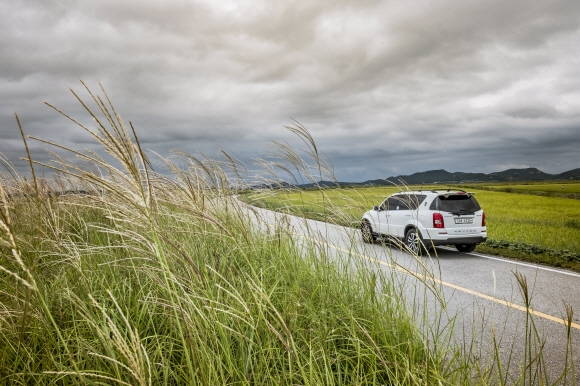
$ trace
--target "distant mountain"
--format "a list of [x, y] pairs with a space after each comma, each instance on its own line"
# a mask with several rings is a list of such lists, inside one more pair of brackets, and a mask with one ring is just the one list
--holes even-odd
[[580, 168], [578, 168], [556, 175], [556, 179], [565, 180], [573, 179], [572, 180], [580, 179]]
[[[383, 179], [369, 180], [361, 183], [320, 181], [319, 186], [347, 186], [380, 185], [400, 185], [402, 180], [405, 184], [414, 185], [418, 184], [455, 183], [486, 182], [523, 181], [539, 181], [562, 180], [580, 180], [580, 168], [555, 175], [543, 172], [536, 168], [524, 168], [522, 169], [510, 169], [503, 171], [486, 174], [482, 173], [451, 172], [441, 169], [415, 173], [410, 175], [405, 175], [393, 176]], [[303, 188], [310, 188], [316, 185], [311, 183], [310, 184], [298, 185]]]
[[[279, 182], [266, 182], [258, 184], [253, 185], [249, 188], [251, 189], [285, 189], [296, 188], [297, 186], [293, 184], [286, 182], [283, 181]], [[303, 187], [305, 186], [301, 186], [299, 187]]]
[[527, 168], [523, 169], [509, 169], [501, 172], [491, 173], [488, 176], [492, 179], [503, 181], [539, 181], [546, 180], [555, 179], [555, 175], [548, 174], [541, 171], [536, 168]]
[[[437, 182], [464, 181], [486, 181], [490, 179], [486, 174], [480, 173], [474, 173], [456, 172], [452, 173], [442, 169], [438, 170], [434, 170], [415, 173], [411, 175], [402, 175], [387, 178], [387, 184], [400, 184], [401, 180], [408, 184], [434, 183]], [[366, 182], [378, 185], [385, 184], [385, 180], [372, 180]]]
[[[328, 181], [322, 180], [315, 184], [313, 183], [303, 184], [299, 185], [300, 188], [304, 188], [325, 187], [336, 187], [344, 185], [352, 186], [350, 185], [356, 185], [357, 183], [350, 183], [346, 182], [347, 183], [340, 182]], [[363, 183], [359, 183], [357, 184], [365, 184]]]

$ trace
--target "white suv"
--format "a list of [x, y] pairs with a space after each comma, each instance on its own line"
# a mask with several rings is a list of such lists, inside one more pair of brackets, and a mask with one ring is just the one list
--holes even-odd
[[373, 210], [368, 211], [362, 216], [361, 229], [363, 240], [368, 243], [372, 243], [378, 238], [401, 240], [412, 251], [419, 254], [424, 250], [439, 245], [454, 245], [460, 252], [472, 252], [478, 243], [484, 242], [487, 238], [486, 220], [485, 215], [475, 198], [473, 193], [462, 191], [451, 191], [427, 191], [401, 192], [388, 197], [380, 206], [375, 206]]

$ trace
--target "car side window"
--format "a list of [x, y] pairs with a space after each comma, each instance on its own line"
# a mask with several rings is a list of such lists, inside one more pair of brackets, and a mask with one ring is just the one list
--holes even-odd
[[407, 195], [398, 195], [400, 196], [395, 196], [397, 200], [397, 210], [410, 210], [412, 204], [410, 201], [410, 197]]
[[414, 210], [418, 209], [421, 204], [425, 199], [427, 195], [411, 194], [406, 196], [406, 203], [409, 209], [413, 209]]
[[387, 198], [380, 206], [380, 210], [404, 210], [417, 209], [426, 197], [426, 195], [415, 195], [399, 194]]
[[386, 199], [380, 206], [379, 208], [381, 211], [388, 210], [388, 199]]
[[408, 209], [400, 196], [393, 196], [388, 198], [388, 204], [389, 210], [393, 211], [394, 210], [399, 210]]
[[438, 197], [435, 197], [435, 198], [432, 202], [429, 208], [429, 210], [438, 210]]
[[419, 205], [426, 199], [426, 195], [412, 194], [399, 194], [392, 196], [387, 199], [388, 202], [386, 206], [388, 210], [414, 210], [418, 209]]

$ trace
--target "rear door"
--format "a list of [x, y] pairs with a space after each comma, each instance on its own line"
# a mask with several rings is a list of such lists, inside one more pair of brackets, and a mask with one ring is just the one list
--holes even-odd
[[447, 194], [439, 195], [434, 202], [440, 212], [443, 216], [446, 231], [451, 236], [469, 236], [481, 233], [482, 213], [481, 208], [473, 195], [464, 193], [457, 193], [455, 194]]
[[408, 205], [409, 204], [409, 200], [407, 195], [395, 195], [390, 198], [389, 207], [390, 205], [390, 229], [391, 235], [399, 238], [404, 238], [404, 228], [406, 224], [411, 218], [411, 211]]

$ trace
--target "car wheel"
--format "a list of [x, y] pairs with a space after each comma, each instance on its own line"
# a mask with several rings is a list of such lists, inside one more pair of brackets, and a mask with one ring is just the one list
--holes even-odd
[[362, 221], [361, 224], [361, 228], [362, 238], [365, 243], [373, 243], [375, 242], [375, 238], [372, 233], [372, 228], [368, 221]]
[[412, 228], [411, 228], [406, 233], [404, 242], [408, 249], [413, 253], [419, 255], [421, 255], [424, 249], [421, 241], [416, 229]]
[[456, 244], [455, 246], [458, 251], [461, 252], [471, 252], [476, 248], [476, 244]]

